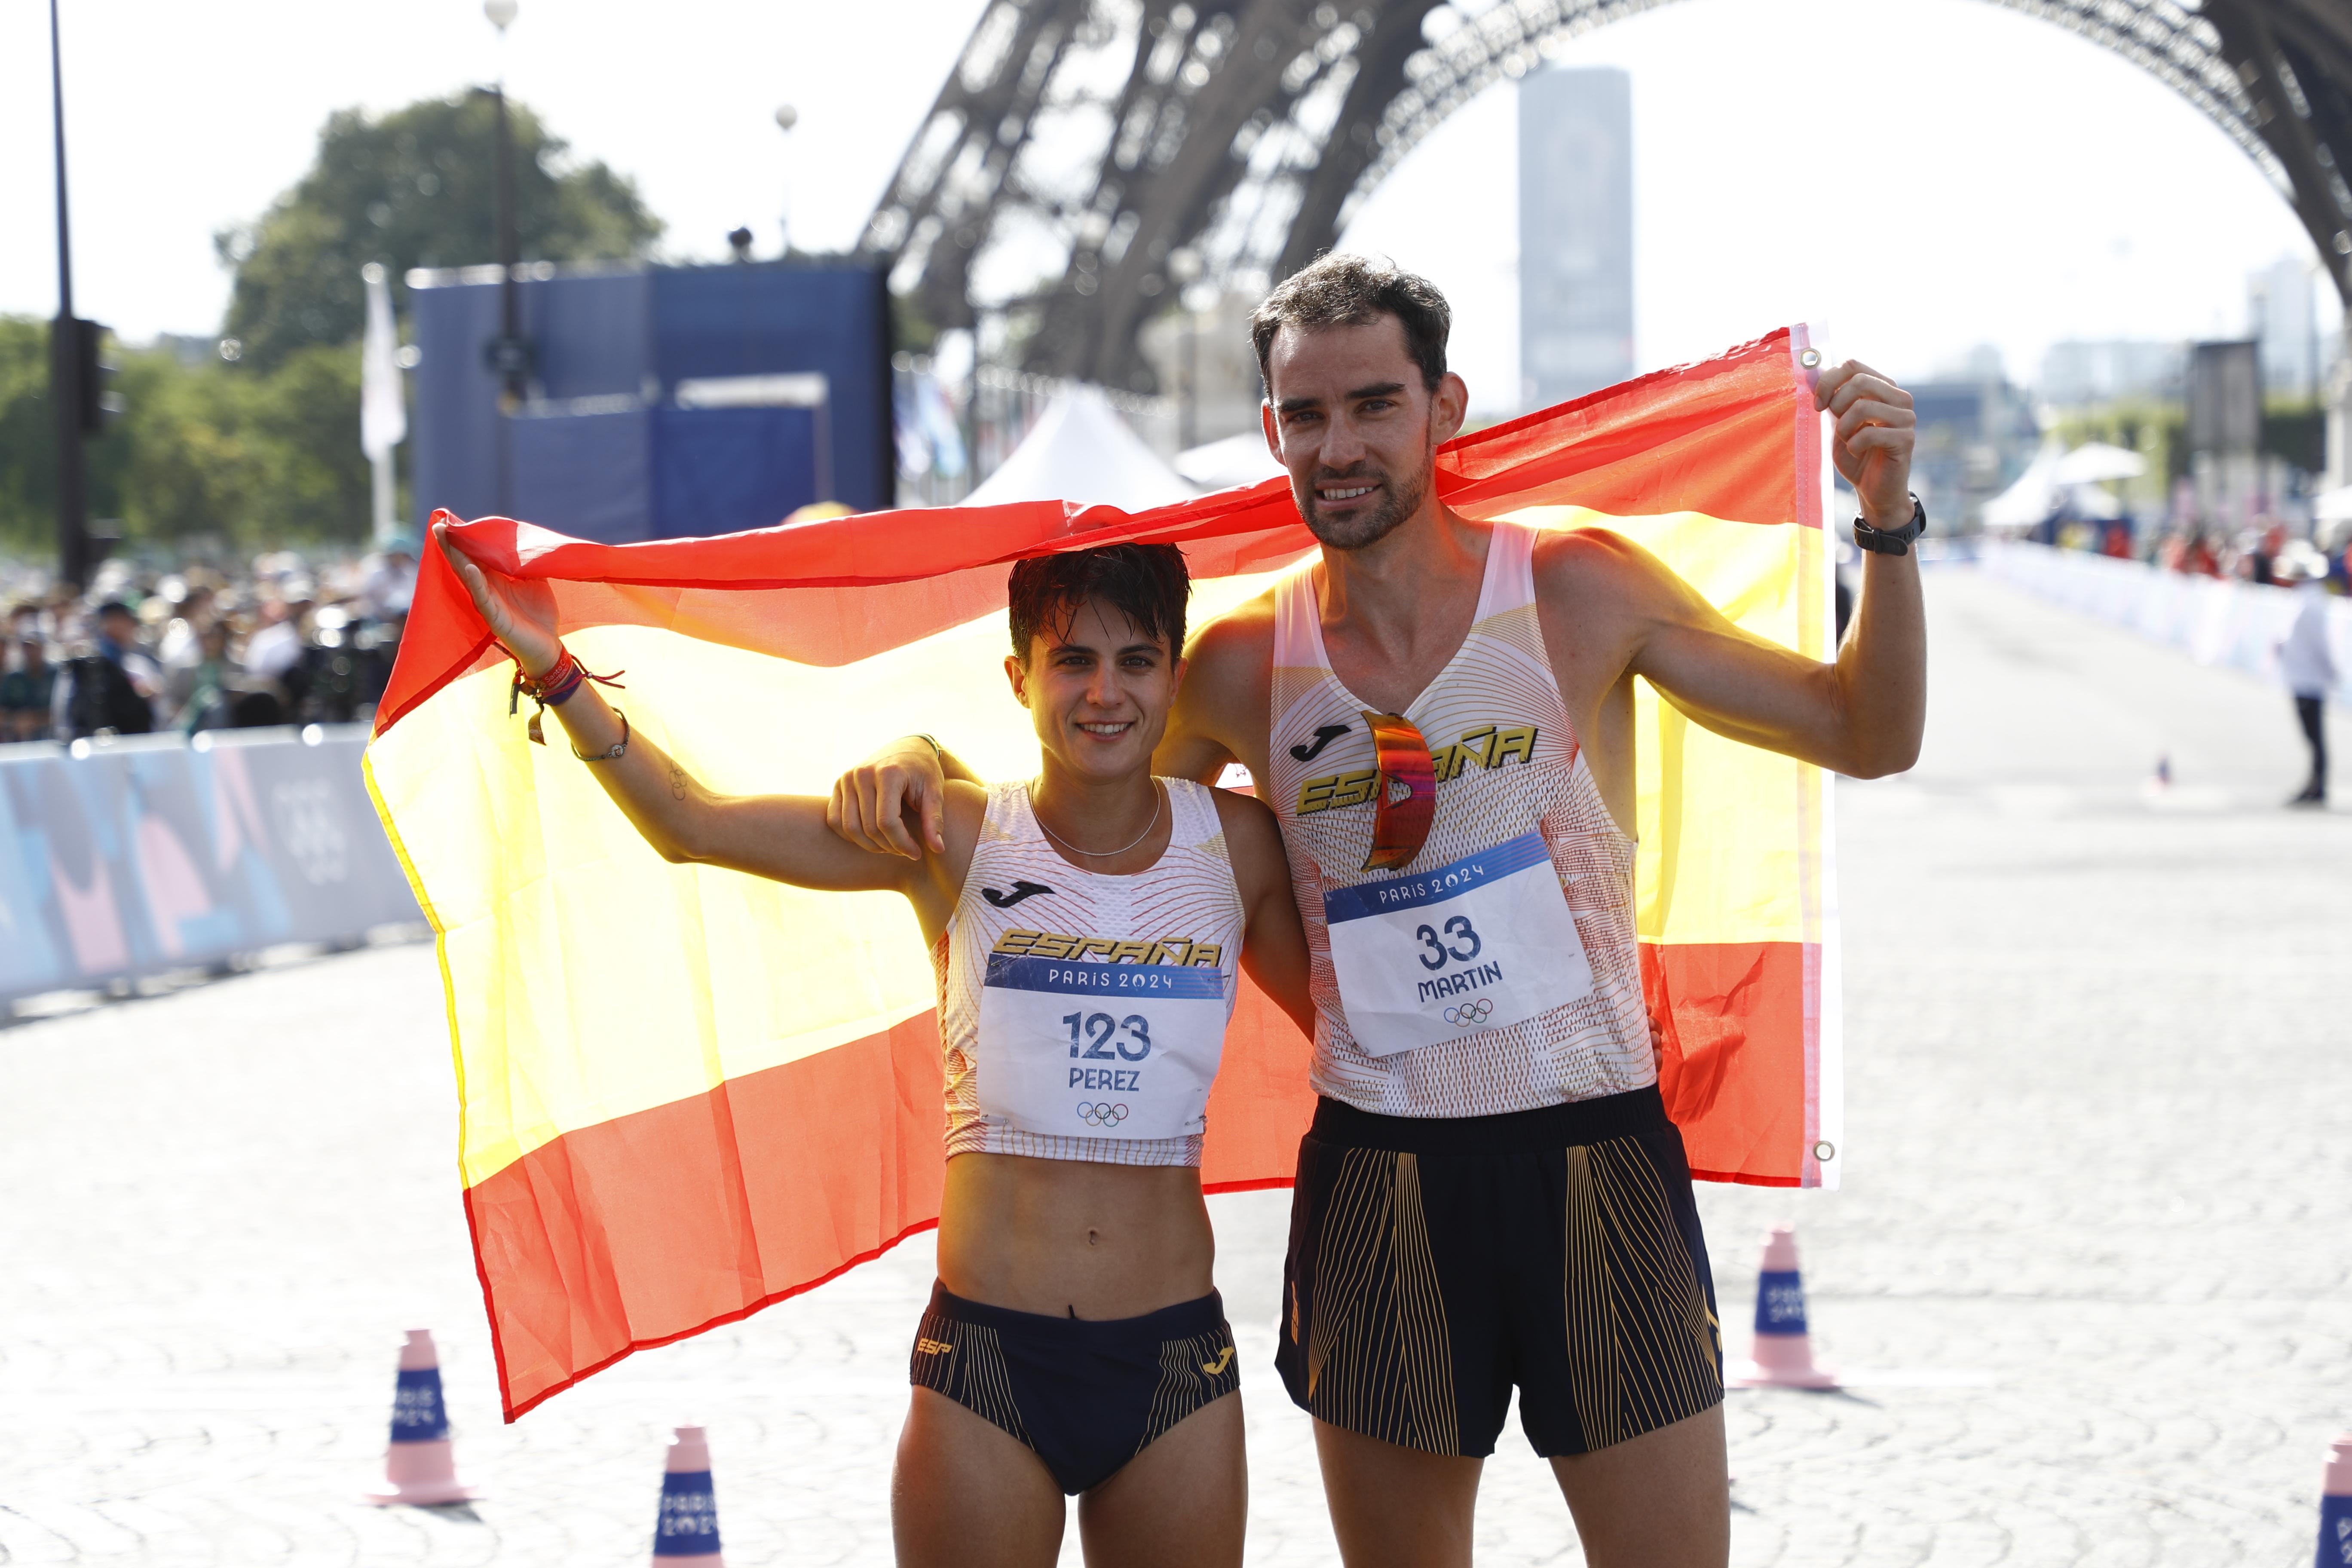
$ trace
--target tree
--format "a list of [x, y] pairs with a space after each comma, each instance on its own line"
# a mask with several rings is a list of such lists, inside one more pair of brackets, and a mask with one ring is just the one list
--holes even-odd
[[47, 395], [49, 324], [31, 317], [0, 317], [0, 542], [31, 544], [53, 535], [56, 496], [55, 425]]
[[[252, 226], [219, 237], [221, 254], [237, 268], [225, 332], [242, 341], [238, 363], [184, 363], [167, 347], [118, 350], [116, 384], [128, 406], [88, 448], [92, 517], [121, 519], [127, 538], [184, 547], [204, 540], [243, 550], [303, 541], [363, 541], [369, 523], [369, 474], [358, 443], [362, 266], [383, 261], [403, 298], [410, 267], [454, 267], [494, 260], [494, 108], [485, 94], [417, 102], [376, 121], [352, 110], [330, 117], [312, 168]], [[524, 260], [621, 259], [644, 256], [661, 230], [628, 180], [598, 163], [574, 166], [529, 109], [509, 103], [516, 154], [519, 246]], [[47, 556], [54, 541], [57, 467], [45, 321], [0, 316], [0, 542]]]
[[[314, 164], [257, 223], [216, 236], [216, 248], [236, 273], [225, 330], [257, 369], [273, 370], [305, 344], [355, 342], [362, 331], [363, 292], [359, 269], [371, 260], [384, 263], [401, 303], [407, 269], [485, 264], [496, 261], [495, 109], [489, 95], [478, 91], [415, 103], [376, 120], [357, 110], [337, 111], [323, 127]], [[662, 230], [629, 180], [597, 162], [572, 165], [564, 142], [548, 133], [534, 112], [509, 100], [520, 258], [524, 260], [632, 259], [645, 257]]]

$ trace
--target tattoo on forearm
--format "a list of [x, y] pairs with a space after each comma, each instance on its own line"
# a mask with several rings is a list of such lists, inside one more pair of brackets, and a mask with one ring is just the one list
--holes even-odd
[[675, 800], [682, 801], [687, 798], [688, 789], [687, 776], [681, 765], [673, 760], [668, 763], [671, 792]]

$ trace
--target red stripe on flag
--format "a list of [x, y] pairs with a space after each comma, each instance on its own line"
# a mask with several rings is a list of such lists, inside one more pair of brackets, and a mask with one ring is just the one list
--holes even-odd
[[494, 1341], [506, 1417], [510, 1422], [555, 1393], [638, 1350], [670, 1342], [813, 1288], [937, 1222], [942, 1190], [944, 1117], [936, 1017], [929, 1012], [878, 1035], [728, 1081], [709, 1092], [562, 1135], [469, 1188], [465, 1198]]
[[1645, 997], [1664, 1035], [1659, 1085], [1667, 1113], [1682, 1131], [1693, 1174], [1700, 1179], [1775, 1186], [1801, 1184], [1808, 1133], [1806, 978], [1810, 944], [1782, 942], [1738, 944], [1642, 944]]

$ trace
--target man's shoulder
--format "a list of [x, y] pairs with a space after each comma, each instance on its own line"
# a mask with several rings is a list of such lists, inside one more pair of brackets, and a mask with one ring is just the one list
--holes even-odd
[[1642, 563], [1654, 560], [1646, 550], [1626, 536], [1601, 525], [1575, 528], [1549, 528], [1538, 531], [1533, 549], [1533, 564], [1539, 592], [1550, 579], [1570, 585], [1596, 576], [1605, 578], [1640, 570]]
[[1622, 607], [1637, 602], [1650, 591], [1671, 585], [1674, 574], [1654, 554], [1629, 537], [1604, 527], [1544, 530], [1535, 542], [1532, 565], [1536, 597], [1547, 607], [1589, 613], [1602, 607]]
[[1272, 587], [1219, 615], [1199, 626], [1188, 642], [1187, 658], [1196, 670], [1219, 669], [1265, 661], [1270, 656], [1274, 639], [1276, 589]]

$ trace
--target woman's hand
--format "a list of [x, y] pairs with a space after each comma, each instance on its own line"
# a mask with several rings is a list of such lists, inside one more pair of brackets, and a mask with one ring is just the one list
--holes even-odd
[[495, 637], [534, 681], [552, 669], [562, 657], [562, 647], [554, 627], [551, 600], [541, 593], [541, 603], [526, 606], [523, 584], [500, 574], [493, 576], [467, 554], [446, 523], [436, 523], [433, 535]]

